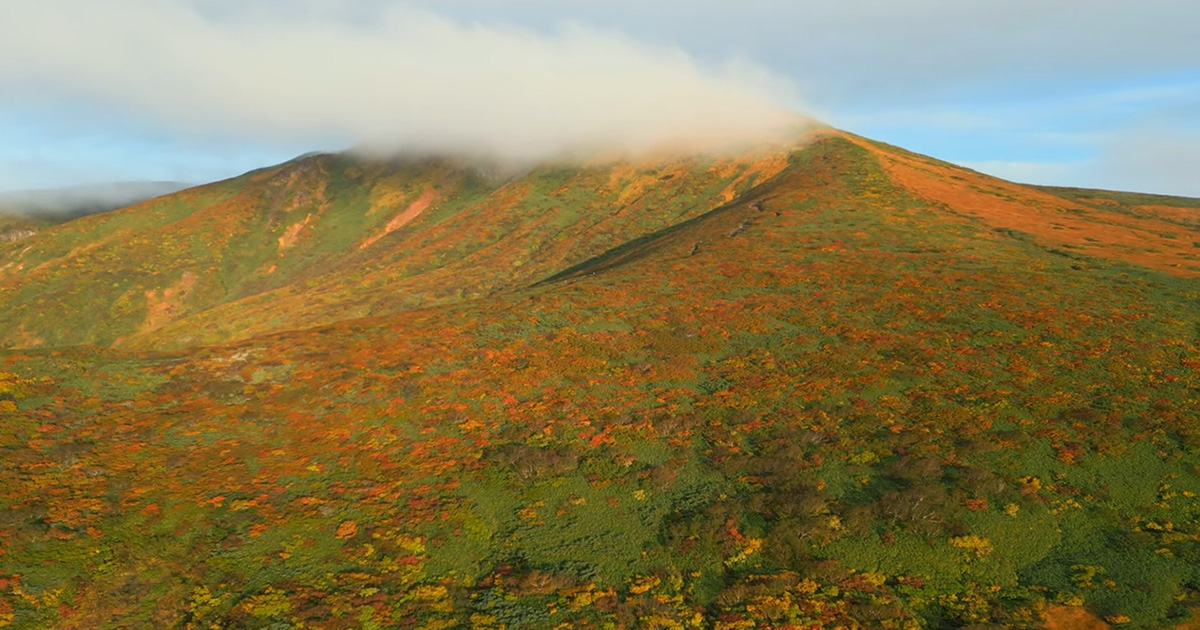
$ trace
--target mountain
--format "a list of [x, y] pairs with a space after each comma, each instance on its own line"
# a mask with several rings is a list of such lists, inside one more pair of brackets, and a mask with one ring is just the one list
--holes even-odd
[[473, 164], [446, 159], [373, 161], [346, 155], [318, 155], [51, 228], [0, 249], [0, 451], [0, 620], [16, 627], [445, 628], [1160, 628], [1181, 625], [1200, 601], [1200, 310], [1196, 309], [1200, 200], [1017, 185], [842, 132], [823, 129], [794, 146], [738, 156], [544, 167], [501, 178]]
[[[546, 167], [507, 179], [482, 176], [480, 167], [444, 160], [370, 162], [344, 155], [313, 155], [273, 168], [62, 226], [31, 243], [0, 249], [0, 294], [10, 306], [0, 316], [0, 346], [23, 347], [87, 344], [164, 349], [216, 342], [481, 297], [524, 287], [620, 246], [732, 204], [746, 192], [787, 174], [790, 154], [782, 150], [721, 159], [609, 164], [584, 168]], [[1164, 213], [1171, 200], [1141, 198], [1122, 204], [1112, 197], [1088, 197], [1015, 185], [844, 135], [828, 136], [866, 151], [892, 181], [948, 212], [1026, 234], [1041, 243], [1078, 253], [1130, 261], [1189, 277], [1200, 270], [1196, 252], [1176, 245], [1196, 236], [1186, 206]]]
[[547, 167], [507, 180], [483, 177], [478, 167], [436, 160], [404, 160], [373, 164], [347, 156], [318, 155], [111, 213], [86, 218], [43, 233], [37, 242], [0, 250], [0, 295], [10, 306], [1, 317], [7, 333], [0, 342], [10, 346], [91, 344], [166, 347], [223, 340], [485, 295], [530, 284], [628, 241], [707, 212], [786, 166], [786, 154], [770, 154], [701, 162], [674, 160], [648, 165], [610, 165], [592, 168]]

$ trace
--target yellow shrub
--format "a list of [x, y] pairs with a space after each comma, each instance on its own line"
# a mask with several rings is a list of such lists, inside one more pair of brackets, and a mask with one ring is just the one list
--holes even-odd
[[993, 548], [991, 543], [988, 539], [973, 535], [968, 535], [959, 537], [951, 538], [948, 542], [953, 546], [975, 554], [976, 557], [981, 558], [986, 556], [992, 552]]
[[631, 593], [638, 594], [645, 593], [661, 583], [661, 579], [656, 576], [649, 576], [638, 579], [631, 585], [630, 590]]

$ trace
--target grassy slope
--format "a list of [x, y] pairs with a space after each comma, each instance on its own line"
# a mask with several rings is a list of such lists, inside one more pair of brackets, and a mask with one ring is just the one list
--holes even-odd
[[1124, 261], [1125, 248], [1098, 248], [1106, 259], [1063, 248], [1052, 231], [1022, 233], [1003, 223], [1024, 219], [976, 205], [949, 206], [947, 194], [857, 139], [833, 136], [790, 155], [787, 169], [742, 196], [577, 262], [516, 277], [548, 279], [524, 289], [168, 355], [73, 349], [0, 354], [2, 429], [0, 611], [21, 627], [227, 626], [236, 627], [601, 627], [787, 627], [1033, 627], [1045, 602], [1083, 603], [1097, 615], [1138, 627], [1162, 627], [1184, 611], [1200, 581], [1200, 484], [1195, 390], [1200, 384], [1195, 281]]
[[59, 346], [79, 343], [179, 347], [477, 297], [528, 284], [623, 242], [711, 209], [781, 167], [782, 155], [752, 156], [702, 163], [682, 161], [584, 168], [544, 168], [507, 182], [481, 180], [468, 169], [438, 162], [368, 163], [342, 156], [318, 156], [107, 215], [81, 220], [44, 233], [24, 247], [0, 247], [0, 295], [10, 306], [0, 314], [5, 332], [0, 341], [10, 347]]
[[786, 156], [768, 154], [701, 162], [674, 160], [649, 164], [622, 164], [583, 168], [544, 168], [507, 182], [489, 195], [452, 206], [433, 208], [350, 261], [305, 284], [295, 283], [213, 309], [134, 341], [144, 347], [178, 347], [329, 323], [351, 317], [381, 314], [469, 299], [521, 288], [618, 245], [729, 203], [742, 191], [771, 176], [786, 163]]
[[83, 218], [40, 233], [36, 239], [0, 248], [0, 299], [5, 300], [3, 344], [10, 345], [118, 344], [124, 338], [227, 301], [319, 275], [329, 266], [344, 262], [358, 244], [413, 202], [425, 187], [471, 188], [467, 171], [438, 163], [363, 164], [338, 156], [314, 156], [228, 181], [182, 192], [111, 213]]

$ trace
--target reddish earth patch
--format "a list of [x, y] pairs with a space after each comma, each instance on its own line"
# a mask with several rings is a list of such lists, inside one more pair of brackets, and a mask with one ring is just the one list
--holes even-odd
[[278, 238], [278, 242], [280, 250], [284, 250], [293, 246], [298, 242], [300, 234], [304, 228], [308, 225], [311, 220], [313, 215], [309, 213], [303, 220], [288, 227], [284, 234]]
[[1200, 241], [1200, 230], [1179, 225], [1162, 219], [1197, 218], [1200, 211], [1175, 208], [1149, 207], [1144, 215], [1132, 215], [1073, 202], [1038, 190], [978, 173], [880, 147], [863, 139], [847, 135], [850, 140], [874, 153], [892, 180], [947, 212], [975, 218], [997, 228], [1005, 228], [1029, 234], [1040, 244], [1060, 247], [1091, 256], [1121, 260], [1179, 276], [1200, 277], [1200, 251], [1193, 247], [1193, 241]]
[[1057, 605], [1050, 605], [1046, 611], [1043, 617], [1047, 630], [1109, 630], [1111, 626], [1095, 616], [1084, 608], [1080, 607]]
[[199, 277], [194, 273], [185, 270], [179, 283], [163, 289], [160, 296], [158, 291], [150, 290], [145, 292], [147, 303], [147, 317], [141, 328], [142, 332], [158, 329], [177, 318], [183, 311], [182, 300], [195, 286]]
[[359, 246], [360, 250], [365, 249], [387, 235], [399, 229], [413, 220], [430, 207], [436, 199], [436, 191], [431, 188], [427, 188], [420, 198], [416, 200], [405, 210], [391, 219], [381, 232], [370, 237]]
[[22, 326], [19, 330], [14, 340], [14, 348], [32, 348], [40, 346], [44, 344], [45, 340], [34, 333], [26, 329]]

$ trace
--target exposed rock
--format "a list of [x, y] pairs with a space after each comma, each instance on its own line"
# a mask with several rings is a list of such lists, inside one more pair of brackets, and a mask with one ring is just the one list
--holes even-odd
[[37, 234], [37, 230], [25, 228], [13, 228], [0, 232], [0, 243], [15, 242], [29, 238]]

